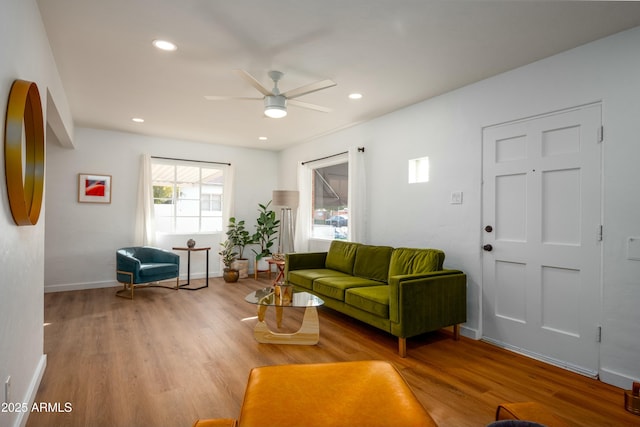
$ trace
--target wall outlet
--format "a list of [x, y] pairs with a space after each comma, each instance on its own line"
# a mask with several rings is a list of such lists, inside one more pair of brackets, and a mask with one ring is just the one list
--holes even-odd
[[5, 397], [4, 402], [8, 404], [9, 403], [11, 402], [11, 376], [8, 376], [5, 382], [5, 388], [4, 386], [5, 392]]

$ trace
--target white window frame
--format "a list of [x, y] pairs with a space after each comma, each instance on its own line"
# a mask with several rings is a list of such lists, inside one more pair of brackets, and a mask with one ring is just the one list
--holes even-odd
[[[184, 160], [159, 158], [151, 158], [151, 167], [152, 171], [154, 165], [167, 165], [174, 168], [174, 175], [171, 181], [173, 187], [172, 204], [171, 202], [172, 214], [162, 216], [165, 218], [171, 218], [171, 230], [159, 229], [158, 224], [161, 217], [155, 214], [156, 209], [153, 188], [155, 183], [153, 179], [153, 173], [151, 179], [151, 194], [156, 226], [156, 233], [173, 235], [192, 234], [219, 234], [223, 232], [225, 227], [224, 214], [224, 201], [227, 200], [224, 193], [228, 192], [226, 175], [228, 172], [226, 165], [206, 162], [200, 162]], [[179, 209], [177, 189], [179, 185], [177, 178], [177, 170], [179, 166], [198, 168], [198, 180], [193, 182], [197, 187], [197, 198], [192, 199], [198, 201], [199, 206], [197, 215], [179, 215], [178, 210]], [[218, 215], [208, 216], [203, 214], [202, 205], [203, 201], [202, 186], [201, 182], [203, 169], [213, 169], [220, 170], [222, 177], [221, 192], [219, 195], [221, 208]], [[197, 219], [197, 230], [193, 229], [179, 229], [177, 222], [181, 218], [192, 218]], [[213, 229], [203, 229], [203, 219], [219, 218], [220, 226]]]
[[[348, 219], [347, 234], [345, 239], [336, 239], [334, 232], [331, 238], [314, 235], [314, 215], [315, 213], [313, 209], [314, 205], [313, 196], [313, 183], [316, 177], [316, 169], [319, 169], [340, 164], [346, 163], [348, 172], [347, 181], [349, 188], [351, 188], [351, 169], [349, 165], [349, 158], [348, 153], [335, 156], [328, 159], [317, 161], [309, 165], [311, 181], [308, 187], [312, 189], [311, 194], [307, 195], [310, 200], [311, 209], [310, 216], [310, 231], [309, 235], [310, 239], [315, 240], [331, 241], [334, 240], [349, 240], [351, 236], [352, 219], [350, 214]], [[346, 210], [351, 213], [351, 200], [348, 199]]]

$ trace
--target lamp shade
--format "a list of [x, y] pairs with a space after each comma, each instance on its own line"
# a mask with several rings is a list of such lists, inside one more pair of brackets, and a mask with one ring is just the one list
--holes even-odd
[[280, 206], [294, 208], [298, 207], [299, 201], [299, 192], [294, 190], [274, 190], [272, 196], [272, 202], [274, 206]]

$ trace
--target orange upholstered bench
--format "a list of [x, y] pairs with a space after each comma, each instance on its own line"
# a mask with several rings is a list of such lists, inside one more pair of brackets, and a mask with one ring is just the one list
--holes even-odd
[[504, 403], [498, 406], [496, 413], [496, 421], [507, 420], [524, 420], [533, 422], [544, 425], [548, 427], [569, 427], [569, 423], [558, 416], [545, 406], [536, 402], [519, 402], [517, 403]]
[[415, 426], [436, 427], [435, 423], [417, 399], [402, 376], [390, 363], [382, 361], [358, 361], [334, 363], [285, 365], [254, 368], [250, 373], [239, 420], [225, 419], [197, 420], [193, 427], [233, 426], [272, 427], [309, 427], [356, 426], [379, 427]]

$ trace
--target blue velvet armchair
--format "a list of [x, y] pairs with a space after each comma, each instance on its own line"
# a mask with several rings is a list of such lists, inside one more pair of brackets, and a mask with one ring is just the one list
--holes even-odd
[[159, 281], [176, 278], [176, 282], [175, 289], [179, 289], [179, 268], [180, 258], [176, 253], [153, 247], [144, 246], [140, 247], [127, 247], [116, 250], [116, 265], [117, 281], [123, 284], [123, 289], [117, 291], [116, 295], [128, 298], [133, 299], [134, 295], [134, 288], [142, 286], [159, 286], [151, 284]]

